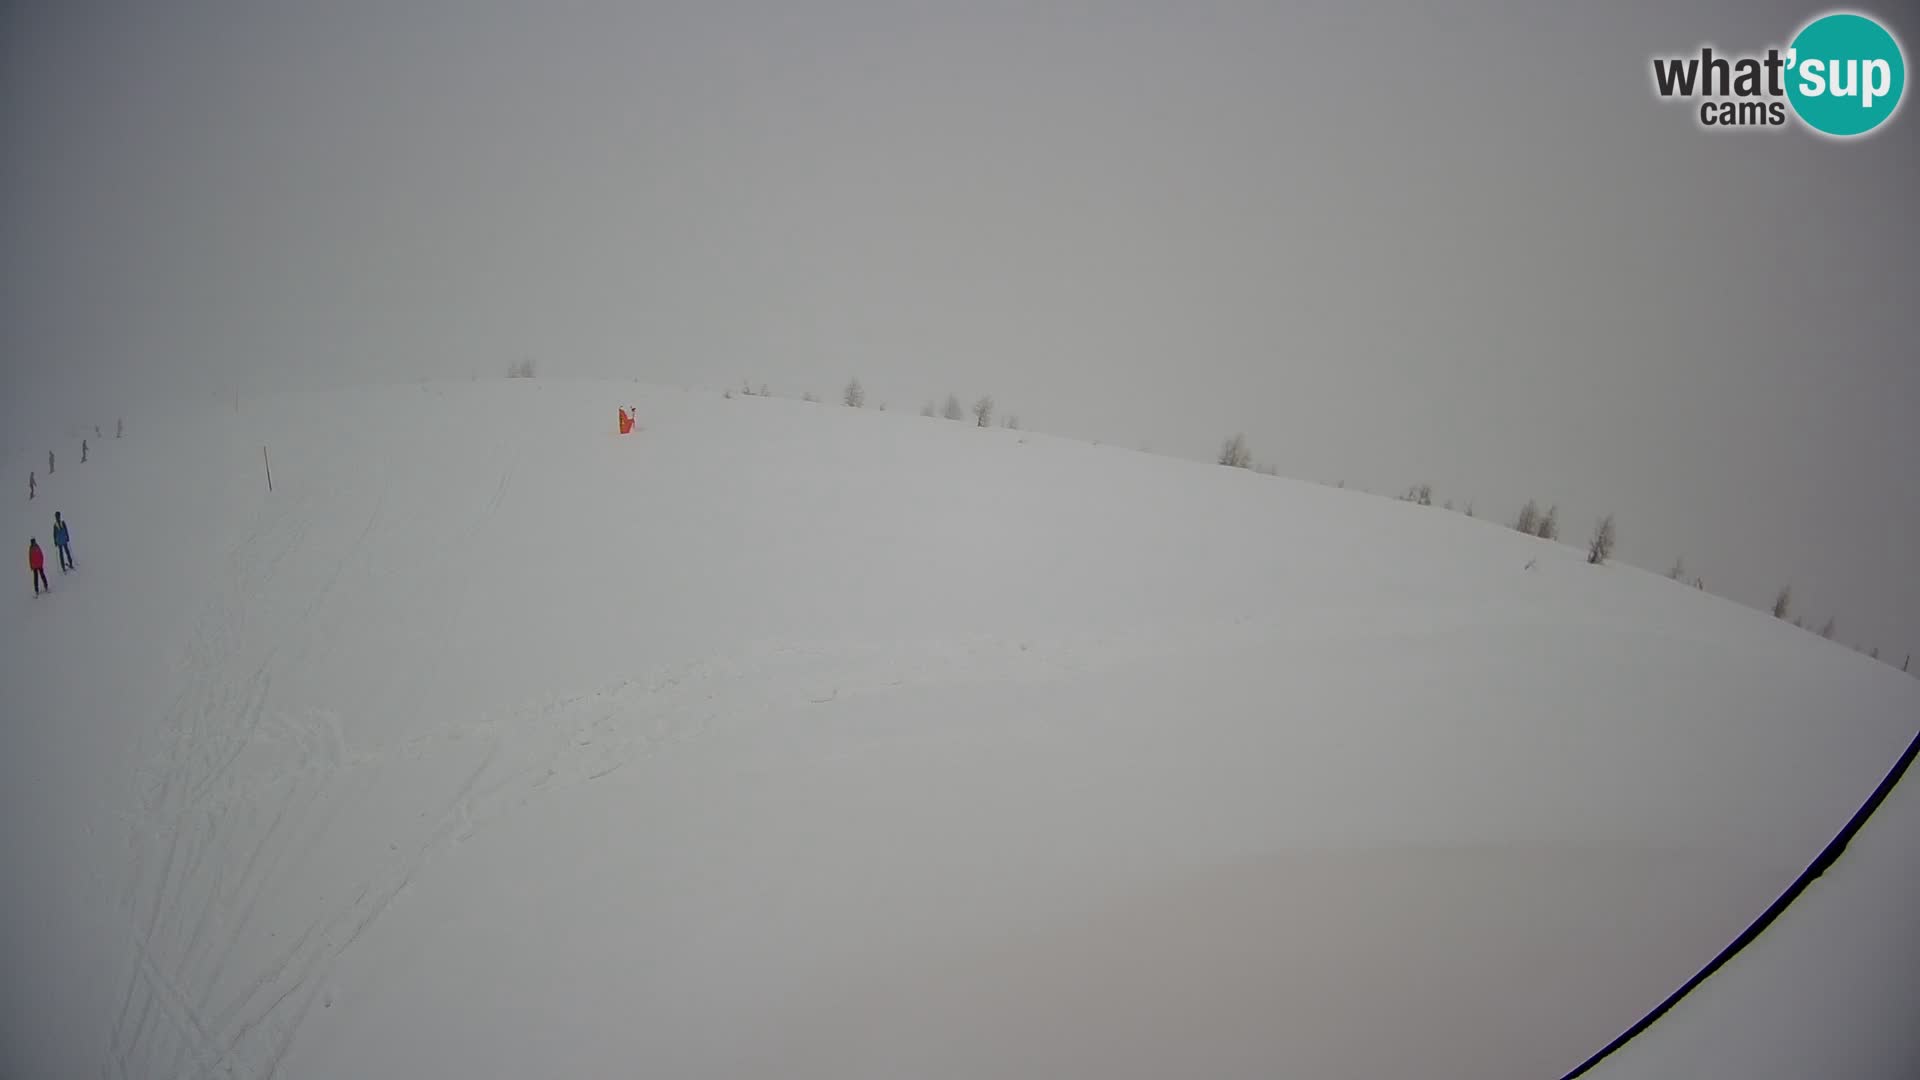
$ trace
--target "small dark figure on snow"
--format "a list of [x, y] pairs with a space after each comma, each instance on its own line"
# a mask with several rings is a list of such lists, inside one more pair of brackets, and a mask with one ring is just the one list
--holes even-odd
[[35, 498], [37, 490], [37, 482], [35, 474], [30, 471], [29, 478], [29, 500]]
[[124, 423], [123, 419], [116, 422], [116, 439], [121, 438], [123, 433]]
[[28, 553], [28, 560], [34, 583], [34, 593], [37, 597], [44, 590], [50, 593], [50, 583], [44, 571], [44, 554], [37, 542], [37, 538], [31, 538]]
[[101, 437], [101, 430], [99, 426], [95, 425], [94, 427], [95, 437]]
[[49, 474], [53, 476], [55, 469], [55, 457], [54, 452], [50, 450], [49, 453]]
[[81, 462], [86, 464], [89, 448], [87, 440], [83, 439], [82, 443]]
[[60, 512], [56, 512], [53, 537], [59, 555], [60, 567], [63, 573], [76, 568], [70, 548], [70, 531]]

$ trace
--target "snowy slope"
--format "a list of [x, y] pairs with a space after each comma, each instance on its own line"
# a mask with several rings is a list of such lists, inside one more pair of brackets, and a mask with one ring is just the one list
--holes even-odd
[[[1549, 1076], [1576, 1065], [1700, 967], [1773, 899], [1864, 799], [1920, 723], [1920, 682], [1767, 617], [1625, 566], [1587, 567], [1581, 552], [1432, 508], [1024, 433], [821, 405], [540, 380], [399, 387], [157, 407], [6, 512], [20, 544], [65, 510], [81, 569], [36, 601], [22, 579], [1, 617], [0, 853], [6, 865], [0, 1046], [6, 1075], [247, 1076]], [[638, 403], [644, 432], [614, 434], [619, 403]], [[263, 489], [260, 446], [270, 445], [275, 492]]]

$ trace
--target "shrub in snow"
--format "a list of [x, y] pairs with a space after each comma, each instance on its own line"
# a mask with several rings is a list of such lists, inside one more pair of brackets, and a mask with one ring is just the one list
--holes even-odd
[[1787, 618], [1790, 607], [1790, 586], [1782, 588], [1776, 598], [1772, 611], [1774, 617], [1781, 619]]
[[1225, 466], [1237, 468], [1248, 468], [1251, 463], [1251, 455], [1243, 434], [1237, 433], [1224, 441], [1218, 459], [1218, 463]]
[[1529, 499], [1523, 507], [1515, 521], [1513, 527], [1518, 531], [1529, 534], [1533, 534], [1537, 532], [1540, 516], [1535, 500]]
[[1612, 514], [1602, 518], [1596, 526], [1589, 548], [1589, 564], [1601, 565], [1611, 556], [1615, 541], [1615, 533]]
[[508, 378], [532, 379], [535, 374], [534, 362], [530, 359], [525, 359], [515, 364], [511, 365], [508, 371]]
[[974, 402], [973, 410], [978, 428], [990, 427], [993, 404], [991, 397], [984, 395]]
[[943, 416], [947, 419], [953, 421], [962, 421], [965, 417], [965, 411], [957, 395], [949, 394], [943, 410]]
[[931, 418], [937, 416], [937, 411], [935, 403], [930, 400], [923, 406], [920, 416]]
[[854, 408], [862, 408], [865, 400], [864, 391], [856, 377], [848, 383], [843, 393], [843, 401], [846, 406]]
[[1557, 540], [1558, 536], [1557, 513], [1557, 504], [1550, 507], [1546, 514], [1540, 518], [1535, 534], [1540, 538], [1548, 540]]

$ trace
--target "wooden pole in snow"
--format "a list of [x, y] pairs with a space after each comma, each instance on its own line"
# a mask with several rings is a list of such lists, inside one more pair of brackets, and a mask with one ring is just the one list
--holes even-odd
[[273, 490], [270, 461], [268, 454], [267, 448], [264, 444], [262, 448], [263, 454], [263, 463], [265, 467], [267, 484], [270, 492], [274, 491]]

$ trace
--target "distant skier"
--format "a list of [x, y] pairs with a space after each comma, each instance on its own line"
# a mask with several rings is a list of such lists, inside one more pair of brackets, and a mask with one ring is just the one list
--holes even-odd
[[60, 567], [63, 573], [76, 568], [70, 548], [70, 531], [60, 512], [56, 512], [53, 537], [59, 555]]
[[117, 421], [116, 426], [116, 440], [122, 437], [124, 425], [124, 420], [122, 419]]
[[36, 496], [37, 488], [37, 481], [34, 473], [30, 470], [29, 479], [29, 497], [30, 501]]
[[81, 462], [85, 464], [88, 459], [89, 448], [87, 440], [83, 439], [82, 446]]
[[37, 542], [37, 538], [31, 538], [28, 553], [28, 560], [34, 581], [34, 595], [38, 596], [44, 590], [50, 593], [50, 583], [44, 571], [44, 554]]
[[53, 476], [55, 469], [55, 457], [54, 452], [50, 450], [48, 455], [49, 459], [49, 474]]

